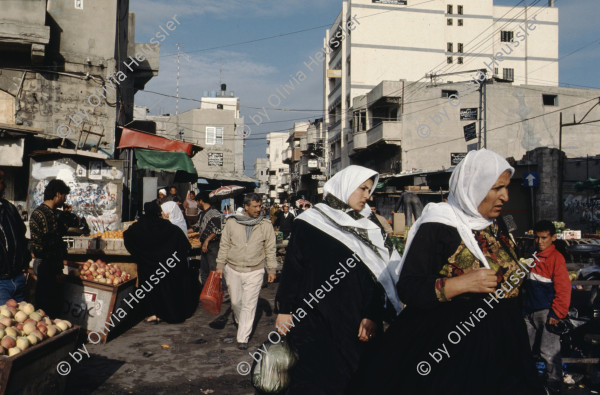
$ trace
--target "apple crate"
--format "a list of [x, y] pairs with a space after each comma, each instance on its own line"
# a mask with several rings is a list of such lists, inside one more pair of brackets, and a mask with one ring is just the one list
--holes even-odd
[[[115, 263], [125, 272], [132, 276], [131, 279], [117, 285], [110, 285], [93, 281], [83, 280], [73, 275], [66, 276], [63, 288], [62, 307], [59, 317], [68, 320], [75, 325], [81, 326], [88, 334], [93, 331], [98, 333], [103, 344], [115, 333], [115, 328], [125, 321], [118, 321], [113, 317], [111, 325], [111, 317], [121, 306], [129, 316], [131, 308], [124, 301], [125, 297], [131, 300], [130, 294], [134, 295], [137, 279], [137, 270], [134, 274], [130, 268], [121, 263]], [[71, 275], [75, 269], [80, 270], [83, 263], [75, 262], [68, 262], [67, 269]]]
[[60, 375], [57, 371], [57, 365], [62, 361], [72, 361], [69, 354], [78, 347], [77, 343], [81, 328], [74, 326], [74, 327], [25, 350], [18, 354], [11, 357], [0, 357], [0, 394], [36, 394], [43, 393], [64, 394], [68, 375]]

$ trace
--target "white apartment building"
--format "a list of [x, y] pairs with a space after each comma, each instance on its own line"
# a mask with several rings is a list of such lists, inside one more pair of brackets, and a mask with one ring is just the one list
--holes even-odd
[[344, 0], [341, 12], [324, 37], [324, 121], [327, 128], [332, 174], [349, 164], [348, 135], [352, 128], [351, 106], [354, 98], [368, 93], [382, 81], [407, 81], [394, 96], [398, 97], [401, 105], [397, 112], [389, 114], [401, 121], [404, 110], [402, 104], [417, 98], [422, 86], [414, 83], [429, 81], [437, 84], [452, 81], [464, 81], [470, 78], [469, 74], [441, 75], [486, 68], [488, 78], [502, 79], [521, 84], [558, 86], [558, 10], [550, 0], [546, 6], [536, 7], [514, 6], [495, 6], [492, 0], [438, 0], [427, 2], [418, 2], [414, 0]]
[[266, 153], [268, 159], [269, 177], [268, 181], [269, 187], [269, 197], [275, 203], [279, 203], [288, 196], [290, 180], [289, 166], [283, 162], [285, 152], [287, 156], [287, 150], [289, 146], [287, 142], [289, 134], [284, 132], [273, 132], [266, 135], [267, 143]]

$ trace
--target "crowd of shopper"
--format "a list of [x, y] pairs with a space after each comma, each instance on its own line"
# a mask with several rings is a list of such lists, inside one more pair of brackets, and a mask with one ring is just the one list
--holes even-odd
[[[314, 205], [303, 200], [265, 206], [259, 194], [247, 193], [237, 213], [224, 216], [206, 191], [190, 191], [180, 200], [176, 186], [159, 189], [157, 199], [144, 204], [143, 215], [124, 232], [124, 244], [137, 263], [139, 284], [148, 295], [144, 304], [148, 322], [180, 323], [195, 313], [201, 286], [213, 271], [223, 278], [224, 292], [229, 292], [239, 350], [248, 349], [261, 286], [276, 281], [276, 248], [285, 239], [287, 248], [275, 302], [277, 315], [275, 326], [297, 352], [299, 358], [287, 394], [390, 394], [394, 393], [505, 394], [541, 394], [560, 391], [562, 372], [558, 326], [569, 312], [571, 286], [564, 258], [553, 245], [557, 235], [550, 221], [537, 222], [534, 229], [537, 252], [526, 262], [516, 252], [515, 244], [499, 214], [509, 199], [508, 187], [515, 169], [496, 153], [483, 149], [470, 152], [451, 173], [448, 200], [423, 207], [415, 194], [406, 193], [396, 209], [404, 208], [410, 221], [416, 218], [408, 233], [402, 257], [392, 242], [393, 230], [371, 202], [380, 174], [354, 164], [338, 172], [324, 185], [322, 201]], [[65, 203], [70, 190], [62, 180], [50, 180], [45, 189], [43, 202], [30, 216], [31, 243], [29, 248], [22, 219], [14, 205], [2, 198], [3, 174], [0, 170], [0, 302], [25, 299], [25, 274], [31, 260], [37, 279], [34, 304], [51, 315], [59, 314], [59, 280], [68, 251], [62, 237], [77, 224]], [[199, 237], [200, 274], [192, 269], [189, 238], [194, 233]], [[535, 349], [547, 365], [544, 378], [538, 376], [531, 350]], [[164, 272], [163, 262], [172, 270]]]

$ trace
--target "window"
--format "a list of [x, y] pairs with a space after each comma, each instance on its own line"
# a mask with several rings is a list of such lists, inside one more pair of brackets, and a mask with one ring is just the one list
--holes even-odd
[[463, 7], [462, 5], [458, 5], [457, 8], [457, 12], [459, 15], [463, 15]]
[[457, 63], [459, 64], [463, 64], [463, 57], [458, 57], [457, 59]]
[[501, 31], [501, 42], [511, 42], [513, 39], [513, 32], [511, 31]]
[[447, 62], [448, 64], [452, 64], [453, 62], [453, 58], [452, 56], [448, 56], [447, 58]]
[[453, 14], [453, 6], [451, 5], [447, 5], [447, 14]]
[[223, 136], [224, 128], [222, 127], [206, 127], [206, 144], [209, 145], [223, 145]]
[[457, 96], [458, 96], [458, 91], [454, 90], [442, 90], [441, 95], [442, 98], [447, 98], [454, 95]]
[[452, 26], [453, 24], [453, 20], [452, 18], [448, 18], [447, 20], [447, 24], [448, 26]]
[[447, 52], [453, 52], [453, 43], [447, 43]]
[[556, 95], [548, 94], [544, 94], [542, 95], [543, 101], [543, 105], [546, 106], [558, 106], [558, 96]]
[[457, 22], [458, 26], [463, 26], [463, 19], [458, 19], [458, 24]]
[[463, 43], [458, 43], [458, 51], [459, 53], [463, 53]]
[[514, 69], [510, 68], [504, 68], [503, 71], [503, 79], [509, 81], [514, 81]]
[[494, 68], [494, 75], [498, 75], [499, 74], [499, 70], [496, 66], [496, 68]]

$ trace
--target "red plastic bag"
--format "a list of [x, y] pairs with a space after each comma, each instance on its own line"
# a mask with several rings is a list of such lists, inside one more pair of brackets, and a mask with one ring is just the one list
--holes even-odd
[[200, 300], [203, 307], [208, 313], [214, 315], [218, 315], [220, 312], [223, 299], [222, 280], [216, 271], [211, 271], [203, 288], [200, 296]]

